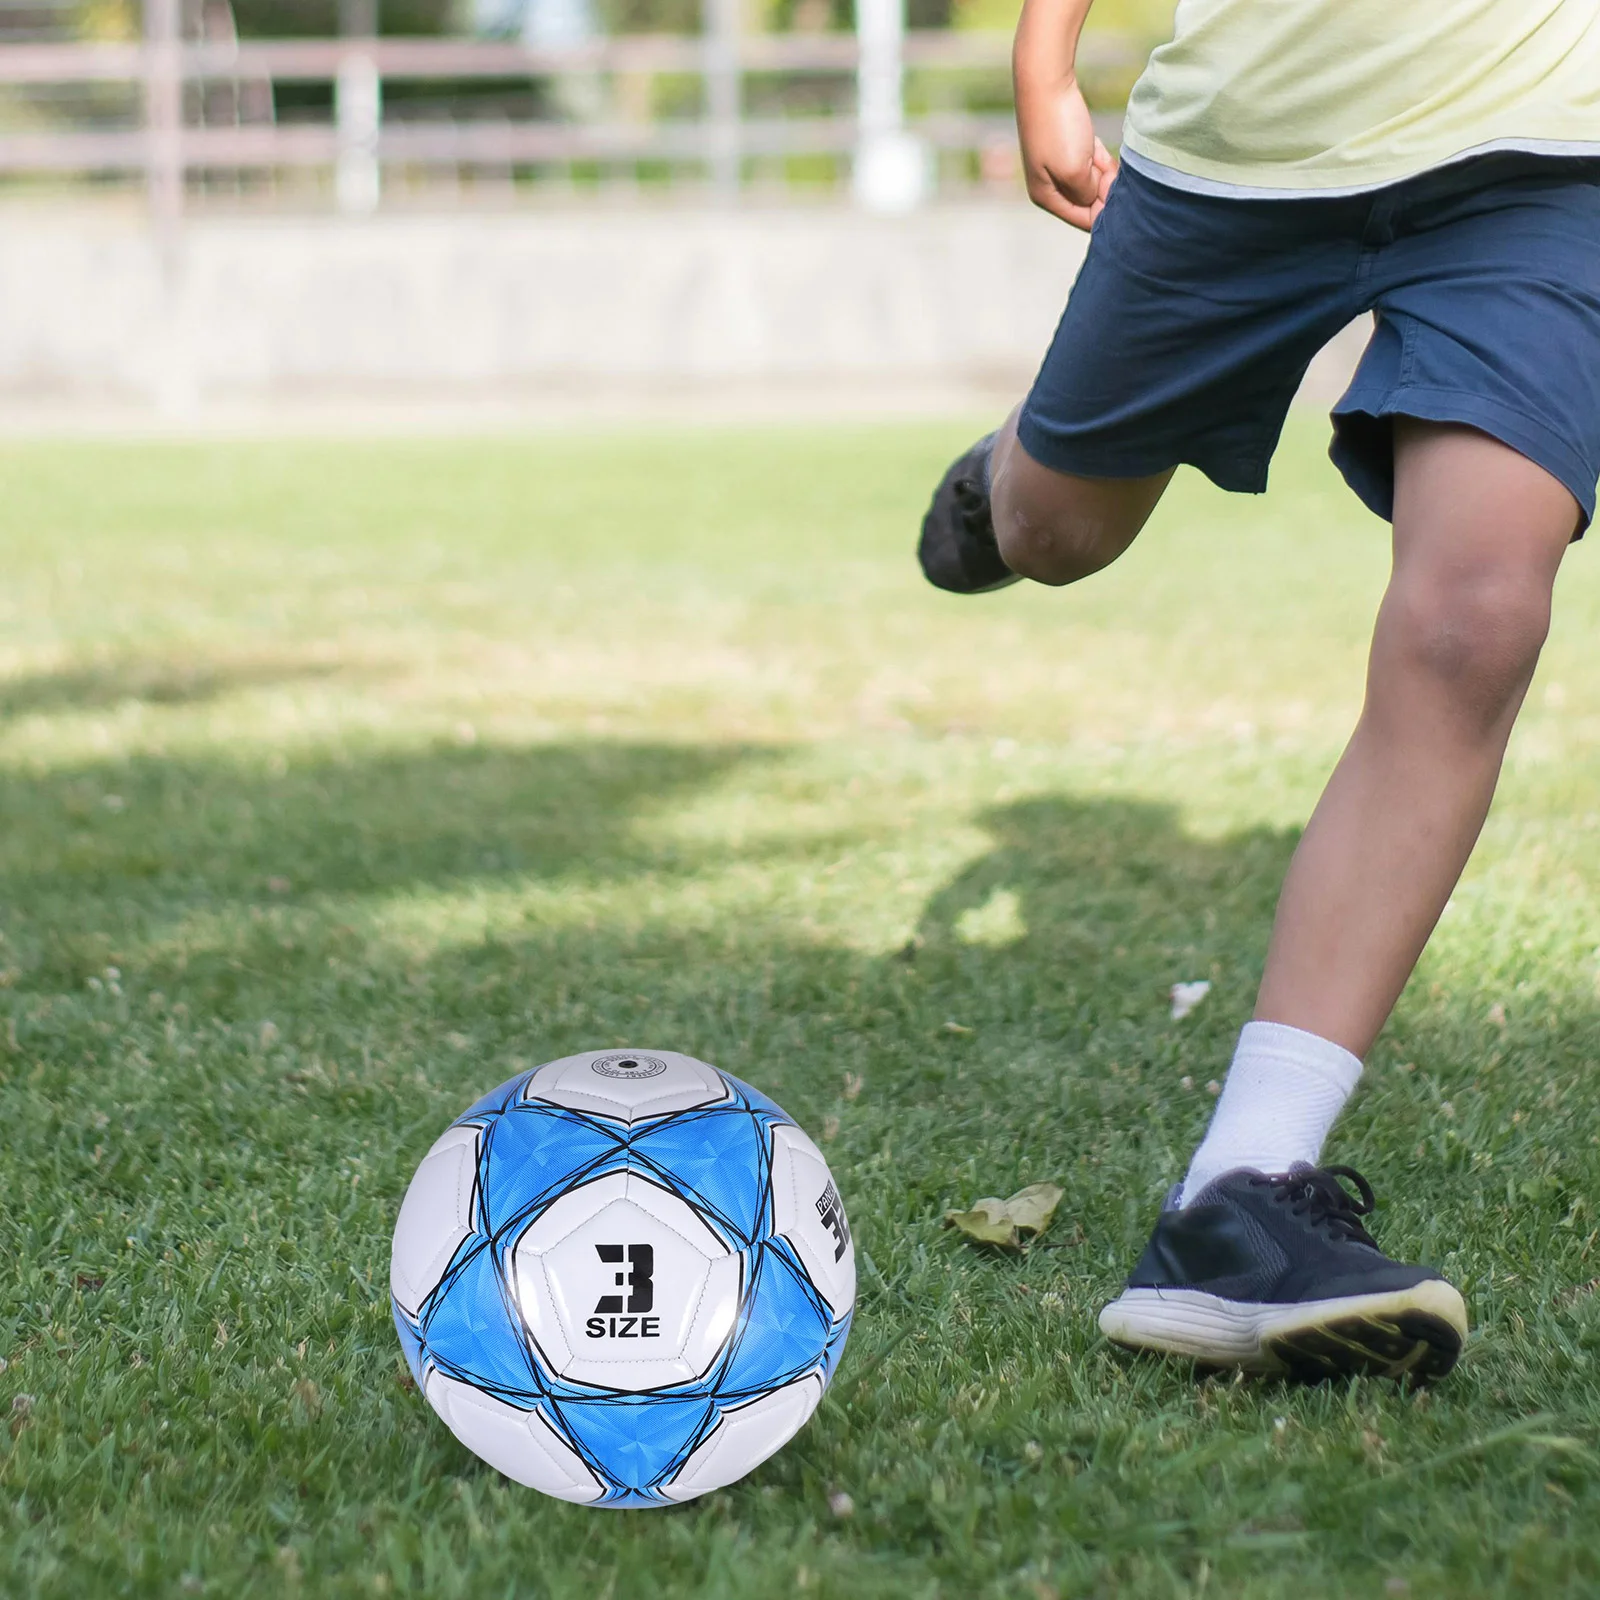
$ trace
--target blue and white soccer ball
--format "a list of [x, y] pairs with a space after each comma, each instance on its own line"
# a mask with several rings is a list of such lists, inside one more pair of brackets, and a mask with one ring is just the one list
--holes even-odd
[[734, 1482], [784, 1445], [811, 1416], [842, 1354], [855, 1300], [855, 1267], [850, 1232], [838, 1193], [820, 1151], [779, 1107], [751, 1087], [694, 1058], [667, 1051], [607, 1051], [567, 1057], [518, 1076], [475, 1103], [426, 1154], [406, 1194], [395, 1230], [390, 1271], [394, 1320], [416, 1383], [461, 1443], [510, 1478], [564, 1500], [621, 1508], [677, 1503]]

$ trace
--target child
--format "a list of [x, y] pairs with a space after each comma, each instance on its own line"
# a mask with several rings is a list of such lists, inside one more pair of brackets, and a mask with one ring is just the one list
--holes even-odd
[[1209, 1130], [1101, 1329], [1121, 1344], [1258, 1370], [1437, 1377], [1453, 1366], [1468, 1325], [1462, 1296], [1435, 1271], [1387, 1259], [1363, 1228], [1373, 1191], [1354, 1171], [1318, 1166], [1322, 1145], [1456, 883], [1485, 819], [1507, 741], [1547, 632], [1553, 580], [1565, 550], [1591, 520], [1600, 465], [1600, 0], [1180, 0], [1174, 40], [1157, 51], [1131, 97], [1120, 169], [1096, 139], [1073, 72], [1077, 38], [1092, 0], [1025, 0], [1014, 55], [1017, 114], [1029, 194], [1040, 207], [1093, 234], [1088, 257], [1032, 391], [1003, 427], [951, 465], [923, 522], [920, 561], [935, 585], [974, 594], [1019, 580], [1071, 584], [1115, 560], [1140, 532], [1179, 463], [1193, 464], [1224, 489], [1261, 493], [1288, 403], [1315, 351], [1358, 314], [1374, 311], [1377, 326], [1351, 387], [1335, 409], [1332, 457], [1359, 498], [1393, 524], [1393, 570], [1373, 634], [1364, 711], [1295, 852], [1282, 892], [1253, 1019], [1243, 1031]]

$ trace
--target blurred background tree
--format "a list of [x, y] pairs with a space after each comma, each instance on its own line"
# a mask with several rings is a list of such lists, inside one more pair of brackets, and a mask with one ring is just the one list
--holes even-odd
[[[1086, 23], [1086, 31], [1114, 33], [1160, 43], [1171, 36], [1176, 0], [1095, 0]], [[955, 26], [982, 29], [1008, 29], [1014, 26], [1021, 7], [1020, 0], [955, 0], [953, 21]]]
[[[338, 0], [231, 0], [239, 35], [251, 37], [315, 37], [338, 33]], [[703, 0], [595, 0], [594, 9], [602, 30], [608, 33], [697, 32], [702, 24]], [[471, 0], [379, 0], [379, 27], [382, 34], [437, 34], [472, 31], [482, 23]], [[854, 0], [750, 0], [751, 26], [770, 32], [847, 30], [854, 24]], [[1020, 0], [906, 0], [908, 25], [915, 28], [1011, 29], [1020, 9]], [[1152, 46], [1170, 36], [1175, 0], [1096, 0], [1088, 21], [1088, 31], [1121, 34]], [[86, 0], [80, 8], [88, 37], [136, 34], [136, 8], [129, 0]]]
[[[339, 0], [231, 0], [234, 16], [240, 37], [325, 37], [339, 33]], [[379, 31], [383, 34], [435, 35], [460, 31], [467, 20], [455, 0], [378, 0]]]
[[[906, 0], [908, 25], [914, 28], [1012, 29], [1020, 11], [1022, 0]], [[1087, 30], [1123, 35], [1153, 45], [1170, 37], [1176, 0], [1096, 0], [1088, 20]], [[847, 29], [854, 24], [854, 0], [759, 0], [764, 26], [773, 31], [819, 31], [823, 29]], [[642, 11], [680, 6], [693, 0], [613, 0], [613, 4], [634, 6]]]

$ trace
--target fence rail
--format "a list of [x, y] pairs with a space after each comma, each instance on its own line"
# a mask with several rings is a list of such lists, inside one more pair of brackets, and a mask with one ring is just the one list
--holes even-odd
[[[868, 131], [854, 112], [774, 117], [744, 111], [747, 80], [760, 75], [883, 73], [855, 33], [755, 35], [737, 31], [737, 7], [711, 5], [706, 34], [612, 36], [557, 49], [472, 39], [360, 38], [185, 42], [175, 37], [177, 0], [148, 0], [145, 43], [0, 43], [0, 90], [120, 83], [136, 88], [137, 120], [119, 129], [64, 128], [0, 133], [0, 174], [144, 174], [158, 211], [174, 212], [182, 203], [186, 175], [199, 171], [329, 167], [339, 172], [339, 193], [358, 209], [377, 196], [377, 172], [386, 165], [495, 167], [589, 161], [661, 161], [699, 164], [735, 189], [746, 158], [859, 155]], [[658, 119], [576, 118], [413, 121], [382, 117], [382, 83], [593, 79], [597, 76], [697, 76], [704, 84], [701, 115]], [[184, 86], [227, 83], [334, 84], [336, 117], [331, 122], [209, 126], [184, 117]], [[999, 32], [907, 30], [899, 34], [891, 63], [896, 107], [905, 71], [998, 72], [1009, 64], [1011, 36]], [[1010, 117], [1002, 114], [944, 109], [908, 116], [894, 110], [889, 125], [933, 151], [981, 151], [1012, 139]], [[1094, 35], [1084, 41], [1083, 63], [1091, 71], [1128, 72], [1142, 60], [1134, 41]]]

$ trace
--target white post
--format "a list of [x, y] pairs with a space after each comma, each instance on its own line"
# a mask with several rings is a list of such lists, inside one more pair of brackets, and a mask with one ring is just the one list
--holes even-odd
[[370, 55], [350, 54], [340, 61], [335, 93], [338, 148], [336, 171], [336, 197], [339, 210], [346, 213], [361, 214], [373, 212], [379, 203], [381, 182], [378, 155], [378, 138], [381, 116], [381, 88], [376, 66]]
[[183, 98], [179, 0], [144, 0], [146, 171], [153, 236], [161, 293], [146, 339], [150, 358], [147, 376], [149, 396], [159, 416], [179, 418], [191, 415], [198, 398], [188, 311], [182, 229], [185, 177], [182, 142]]
[[857, 95], [858, 132], [853, 175], [853, 191], [858, 204], [869, 211], [894, 214], [913, 210], [924, 200], [929, 186], [928, 156], [921, 142], [905, 130], [903, 93], [904, 0], [857, 0], [856, 21], [858, 48]]
[[713, 189], [721, 200], [737, 200], [741, 184], [740, 126], [742, 114], [740, 46], [742, 0], [706, 0], [704, 13], [707, 157]]
[[183, 208], [184, 172], [181, 147], [182, 99], [178, 0], [146, 0], [144, 11], [146, 60], [145, 101], [147, 184], [152, 214], [164, 255], [172, 252]]
[[378, 208], [381, 186], [378, 144], [381, 120], [381, 82], [369, 49], [378, 29], [377, 0], [340, 0], [340, 30], [350, 51], [340, 60], [335, 87], [335, 117], [338, 150], [335, 177], [336, 202], [341, 213], [368, 214]]

